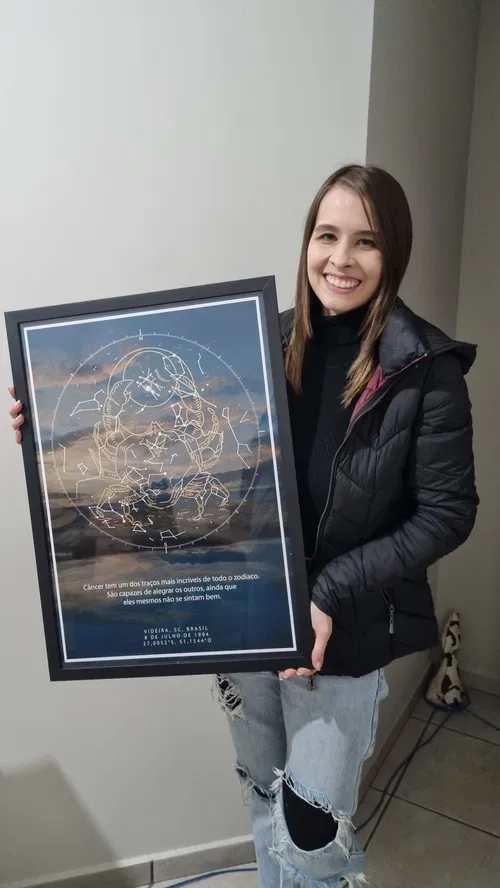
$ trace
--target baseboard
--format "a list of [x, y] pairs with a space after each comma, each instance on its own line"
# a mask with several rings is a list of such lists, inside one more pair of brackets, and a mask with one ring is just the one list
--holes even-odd
[[463, 682], [466, 687], [497, 696], [500, 696], [500, 678], [496, 678], [485, 676], [475, 673], [461, 670], [461, 675]]
[[4, 883], [0, 888], [147, 888], [155, 883], [192, 876], [218, 869], [224, 869], [255, 862], [255, 851], [252, 837], [248, 835], [210, 843], [183, 848], [113, 864], [109, 864], [35, 879]]
[[359, 797], [361, 801], [369, 790], [376, 775], [379, 771], [412, 714], [422, 697], [435, 670], [435, 665], [432, 663], [423, 676], [417, 688], [398, 718], [386, 741], [378, 753], [371, 761], [362, 779], [360, 789]]
[[149, 857], [132, 860], [105, 864], [53, 875], [2, 884], [0, 888], [139, 888], [150, 885], [153, 868], [153, 864]]

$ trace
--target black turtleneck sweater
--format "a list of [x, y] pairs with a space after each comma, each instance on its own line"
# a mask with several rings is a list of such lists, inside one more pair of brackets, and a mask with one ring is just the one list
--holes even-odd
[[346, 408], [341, 404], [349, 369], [359, 353], [361, 337], [361, 328], [367, 312], [367, 307], [363, 306], [350, 312], [334, 316], [324, 316], [318, 312], [313, 318], [313, 337], [307, 347], [302, 374], [302, 393], [298, 395], [289, 388], [288, 395], [301, 516], [306, 557], [313, 557], [318, 526], [327, 499], [332, 465], [336, 453], [346, 434], [354, 404]]

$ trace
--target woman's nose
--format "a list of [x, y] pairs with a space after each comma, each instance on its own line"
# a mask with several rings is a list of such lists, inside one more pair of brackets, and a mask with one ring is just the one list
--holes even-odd
[[332, 245], [330, 256], [330, 262], [339, 268], [346, 266], [351, 264], [351, 257], [349, 245], [347, 242], [339, 241]]

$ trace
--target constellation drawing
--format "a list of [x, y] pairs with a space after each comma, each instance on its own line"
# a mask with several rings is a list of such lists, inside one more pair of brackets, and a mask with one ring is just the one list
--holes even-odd
[[[241, 380], [222, 358], [197, 342], [168, 334], [146, 333], [142, 327], [138, 334], [112, 340], [91, 355], [70, 376], [56, 407], [52, 433], [52, 445], [63, 449], [62, 473], [54, 462], [59, 481], [75, 507], [98, 531], [135, 547], [169, 549], [187, 546], [218, 532], [238, 513], [254, 484], [260, 461], [259, 423], [253, 402]], [[107, 375], [99, 380], [103, 386], [91, 398], [76, 400], [73, 376], [85, 379], [86, 366], [98, 358]], [[64, 412], [73, 422], [74, 441], [66, 441], [64, 446], [57, 441], [57, 420]], [[246, 431], [237, 435], [234, 426], [242, 412]], [[91, 410], [99, 411], [99, 417], [88, 426], [84, 420]], [[224, 397], [224, 385], [232, 394]], [[91, 470], [84, 453], [91, 457]]]
[[251, 455], [250, 447], [246, 444], [240, 442], [234, 430], [229, 414], [229, 409], [225, 407], [222, 412], [224, 417], [227, 421], [230, 430], [236, 442], [237, 446], [237, 452], [238, 456], [244, 464], [248, 467], [248, 463], [247, 463], [241, 453], [243, 453]]
[[100, 388], [100, 390], [96, 392], [92, 399], [90, 399], [83, 401], [79, 401], [70, 415], [73, 416], [82, 411], [91, 411], [100, 410], [102, 407], [102, 402], [100, 402], [97, 396], [105, 394], [104, 390]]

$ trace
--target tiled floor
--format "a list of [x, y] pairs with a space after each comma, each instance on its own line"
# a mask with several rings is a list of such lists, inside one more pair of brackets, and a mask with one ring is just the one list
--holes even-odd
[[[367, 855], [367, 875], [373, 888], [500, 888], [500, 733], [478, 721], [469, 712], [452, 716], [429, 744], [417, 754], [401, 777], [393, 799], [382, 808], [382, 816], [374, 819], [359, 835]], [[422, 701], [396, 743], [362, 803], [356, 819], [358, 824], [363, 823], [380, 800], [381, 792], [389, 778], [419, 739], [426, 740], [444, 717]], [[256, 873], [237, 872], [208, 879], [198, 884], [213, 888], [257, 888]], [[471, 709], [500, 727], [500, 698], [473, 691]]]

